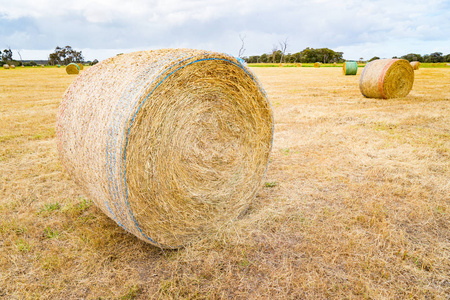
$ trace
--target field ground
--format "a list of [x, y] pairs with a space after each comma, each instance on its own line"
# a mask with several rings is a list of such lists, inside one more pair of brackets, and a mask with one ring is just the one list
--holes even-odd
[[25, 68], [12, 70], [0, 70], [0, 299], [129, 299], [172, 298], [205, 299], [225, 298], [235, 299], [449, 299], [450, 285], [450, 69], [421, 69], [417, 71], [413, 89], [407, 97], [388, 100], [366, 99], [359, 93], [358, 76], [343, 76], [340, 68], [253, 68], [272, 101], [275, 117], [275, 132], [272, 156], [267, 175], [247, 214], [227, 228], [179, 251], [163, 251], [146, 244], [123, 230], [96, 208], [64, 172], [58, 159], [55, 140], [55, 117], [62, 94], [75, 77], [66, 75], [63, 68]]

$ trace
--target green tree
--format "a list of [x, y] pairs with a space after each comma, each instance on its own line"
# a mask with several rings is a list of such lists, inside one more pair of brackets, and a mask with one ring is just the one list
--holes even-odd
[[435, 63], [442, 62], [443, 62], [443, 57], [441, 52], [433, 52], [435, 53], [431, 53], [430, 56], [431, 62]]
[[423, 58], [420, 54], [410, 53], [405, 55], [404, 55], [399, 58], [401, 58], [407, 60], [411, 62], [412, 61], [416, 61], [423, 62]]
[[51, 65], [64, 64], [66, 65], [73, 62], [77, 63], [81, 63], [85, 61], [82, 55], [82, 51], [78, 51], [74, 50], [71, 46], [67, 46], [63, 48], [57, 46], [54, 52], [49, 55], [49, 64]]
[[380, 57], [376, 56], [372, 57], [368, 62], [369, 62], [380, 59]]
[[11, 49], [9, 47], [8, 49], [4, 49], [2, 53], [1, 52], [1, 57], [3, 62], [11, 61], [12, 60], [12, 56], [13, 54]]

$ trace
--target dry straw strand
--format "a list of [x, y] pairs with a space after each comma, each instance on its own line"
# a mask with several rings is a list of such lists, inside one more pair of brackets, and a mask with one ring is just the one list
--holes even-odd
[[420, 66], [420, 62], [418, 61], [411, 61], [411, 63], [410, 63], [414, 70], [418, 70]]
[[348, 62], [344, 62], [343, 67], [343, 74], [346, 75], [356, 75], [357, 73], [357, 62], [355, 61], [346, 61]]
[[272, 143], [273, 129], [273, 116], [270, 102], [255, 75], [235, 58], [225, 54], [189, 49], [166, 49], [153, 51], [144, 51], [116, 56], [97, 64], [81, 74], [66, 91], [59, 111], [57, 125], [58, 149], [65, 168], [101, 210], [126, 230], [143, 240], [159, 247], [178, 248], [214, 231], [239, 215], [255, 196], [266, 170]]
[[382, 98], [387, 99], [407, 96], [412, 88], [414, 80], [414, 71], [412, 66], [407, 60], [399, 59], [378, 59], [380, 60], [375, 60], [367, 64], [363, 70], [361, 75], [359, 84], [361, 93], [368, 98]]
[[71, 63], [66, 66], [66, 70], [67, 74], [71, 75], [72, 74], [79, 74], [79, 70], [80, 70], [78, 65], [74, 63]]
[[315, 68], [319, 68], [321, 65], [321, 63], [319, 62], [315, 62], [314, 65]]

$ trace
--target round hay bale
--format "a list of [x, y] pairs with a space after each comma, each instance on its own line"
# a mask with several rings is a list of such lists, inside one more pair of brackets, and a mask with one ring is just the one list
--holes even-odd
[[41, 68], [44, 68], [46, 66], [42, 65], [41, 64]]
[[60, 68], [62, 66], [58, 64], [57, 63], [57, 68]]
[[333, 62], [333, 66], [337, 66], [337, 63], [335, 62]]
[[223, 227], [244, 211], [255, 196], [265, 173], [270, 153], [273, 133], [273, 113], [266, 94], [252, 71], [233, 57], [225, 54], [189, 49], [166, 49], [153, 51], [142, 51], [112, 57], [93, 66], [76, 78], [64, 95], [58, 114], [57, 127], [58, 148], [62, 162], [68, 172], [102, 211], [126, 230], [144, 241], [163, 248], [176, 248], [194, 241]]
[[20, 66], [23, 68], [25, 68], [25, 66], [23, 65]]
[[300, 63], [298, 63], [297, 62], [296, 67], [302, 67], [302, 64]]
[[363, 70], [361, 75], [359, 84], [361, 93], [368, 98], [382, 98], [386, 99], [390, 98], [405, 97], [409, 93], [412, 88], [414, 80], [414, 71], [412, 66], [407, 60], [399, 59], [378, 59], [380, 60], [375, 60], [367, 64]]
[[315, 68], [320, 68], [321, 64], [320, 62], [315, 62], [314, 65]]
[[10, 65], [11, 70], [12, 69], [15, 69], [15, 65]]
[[4, 64], [3, 67], [4, 69], [8, 69], [11, 67], [7, 64]]
[[357, 62], [355, 61], [345, 61], [343, 65], [343, 74], [346, 75], [356, 75], [357, 73], [357, 67], [358, 69]]
[[418, 70], [420, 66], [420, 62], [418, 61], [411, 61], [410, 63], [414, 70]]
[[71, 75], [72, 74], [79, 74], [79, 67], [78, 65], [74, 63], [71, 63], [66, 66], [66, 70], [67, 74]]
[[84, 68], [83, 64], [79, 63], [77, 63], [77, 64], [79, 68], [79, 70], [83, 70]]

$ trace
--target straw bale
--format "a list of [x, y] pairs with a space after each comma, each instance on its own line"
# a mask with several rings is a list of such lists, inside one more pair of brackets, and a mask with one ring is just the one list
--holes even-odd
[[300, 63], [298, 63], [297, 62], [296, 67], [302, 67], [302, 64]]
[[15, 69], [15, 65], [10, 65], [11, 70], [12, 69]]
[[319, 62], [315, 62], [314, 65], [315, 68], [319, 68], [321, 65], [321, 63]]
[[79, 70], [83, 70], [84, 68], [83, 64], [79, 63], [76, 64], [79, 66]]
[[420, 66], [420, 62], [418, 61], [411, 61], [411, 63], [410, 63], [414, 70], [418, 70]]
[[46, 66], [42, 65], [41, 64], [41, 68], [44, 68]]
[[348, 62], [344, 62], [343, 67], [343, 74], [346, 75], [356, 75], [357, 73], [357, 62], [355, 61], [346, 61]]
[[7, 64], [4, 64], [3, 67], [4, 69], [8, 69], [11, 67]]
[[235, 58], [225, 54], [189, 49], [166, 49], [162, 50], [136, 52], [112, 57], [91, 67], [75, 79], [64, 95], [58, 115], [57, 128], [58, 147], [63, 164], [68, 172], [102, 211], [126, 230], [144, 241], [163, 248], [176, 248], [190, 243], [227, 225], [246, 209], [256, 194], [266, 171], [272, 143], [273, 129], [273, 115], [270, 103], [255, 74]]
[[333, 66], [337, 66], [337, 63], [335, 62], [333, 62]]
[[368, 98], [382, 98], [386, 99], [391, 98], [406, 97], [412, 88], [414, 80], [414, 71], [412, 66], [407, 60], [399, 59], [378, 59], [380, 60], [375, 60], [367, 64], [363, 70], [361, 75], [359, 84], [361, 93]]
[[78, 65], [74, 63], [71, 63], [66, 66], [66, 70], [67, 74], [71, 75], [72, 74], [79, 74], [79, 70], [80, 70]]

